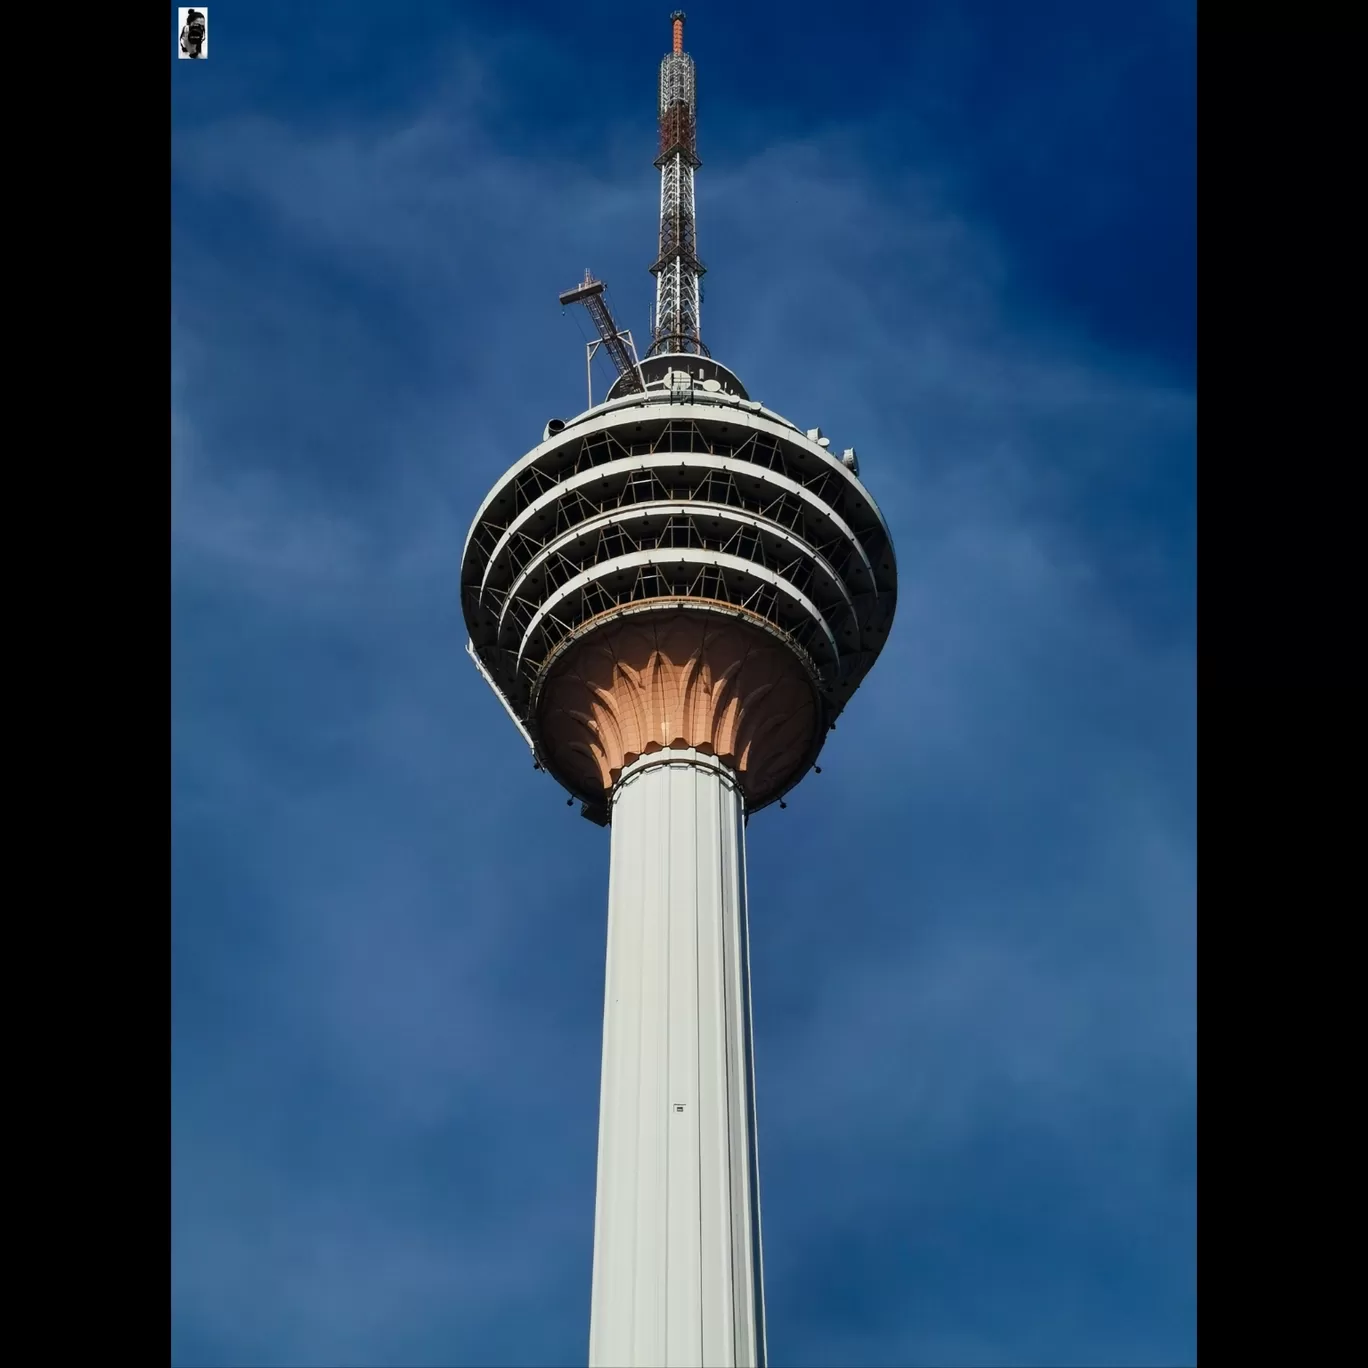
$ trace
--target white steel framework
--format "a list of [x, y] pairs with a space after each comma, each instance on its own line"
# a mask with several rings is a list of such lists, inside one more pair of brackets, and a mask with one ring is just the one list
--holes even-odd
[[701, 339], [701, 276], [705, 270], [696, 255], [696, 225], [694, 199], [694, 167], [678, 152], [661, 167], [661, 215], [660, 255], [652, 270], [656, 278], [656, 296], [651, 354], [670, 353], [709, 354]]
[[693, 59], [682, 50], [684, 14], [674, 14], [674, 50], [662, 60], [659, 81], [659, 117], [660, 151], [655, 163], [661, 172], [660, 215], [658, 255], [651, 269], [657, 281], [650, 356], [666, 353], [709, 355], [701, 339], [701, 277], [706, 271], [697, 254], [694, 173], [699, 164], [696, 143], [696, 77]]

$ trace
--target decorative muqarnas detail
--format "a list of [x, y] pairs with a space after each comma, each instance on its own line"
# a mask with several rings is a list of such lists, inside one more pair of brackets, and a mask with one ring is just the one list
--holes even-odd
[[558, 769], [585, 791], [609, 790], [624, 768], [641, 755], [668, 748], [690, 747], [718, 757], [736, 773], [749, 802], [760, 802], [795, 778], [815, 740], [820, 722], [819, 705], [808, 675], [790, 647], [743, 619], [683, 608], [606, 623], [572, 649], [556, 665], [542, 690], [539, 711], [540, 740]]

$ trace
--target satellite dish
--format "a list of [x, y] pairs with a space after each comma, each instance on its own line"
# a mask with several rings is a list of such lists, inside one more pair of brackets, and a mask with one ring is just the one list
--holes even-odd
[[720, 381], [714, 378], [710, 378], [703, 382], [702, 387], [705, 391], [712, 392], [716, 392], [720, 391], [722, 387]]

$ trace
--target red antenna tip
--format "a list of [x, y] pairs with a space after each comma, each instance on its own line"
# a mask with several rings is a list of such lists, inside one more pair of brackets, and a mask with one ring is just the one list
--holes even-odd
[[685, 17], [684, 11], [676, 11], [671, 14], [673, 36], [673, 53], [680, 54], [683, 50], [683, 32]]

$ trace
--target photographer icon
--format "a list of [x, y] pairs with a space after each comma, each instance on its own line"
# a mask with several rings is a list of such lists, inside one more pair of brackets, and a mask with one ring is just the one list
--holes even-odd
[[181, 58], [200, 59], [206, 56], [205, 50], [207, 31], [207, 17], [205, 11], [192, 8], [182, 12], [185, 18], [180, 33], [180, 54]]

